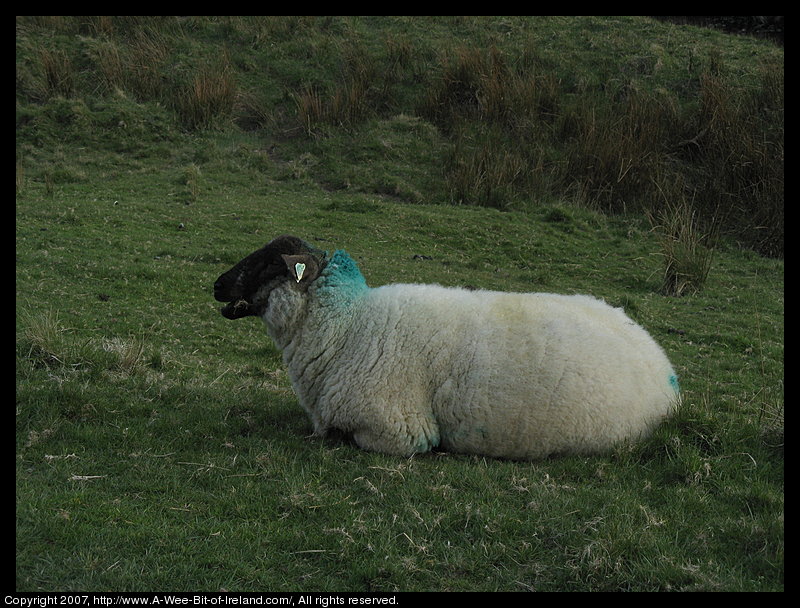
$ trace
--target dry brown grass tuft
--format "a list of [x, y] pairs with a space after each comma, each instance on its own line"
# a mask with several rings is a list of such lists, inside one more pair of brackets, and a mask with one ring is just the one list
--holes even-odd
[[702, 229], [695, 206], [686, 200], [675, 204], [667, 204], [656, 216], [651, 215], [651, 222], [659, 239], [663, 258], [663, 272], [661, 292], [669, 296], [680, 296], [694, 294], [701, 290], [707, 280], [711, 267], [716, 236], [716, 226], [707, 231]]

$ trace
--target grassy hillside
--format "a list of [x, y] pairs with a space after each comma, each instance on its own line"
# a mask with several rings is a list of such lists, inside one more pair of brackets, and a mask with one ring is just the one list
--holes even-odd
[[[696, 208], [706, 227], [713, 224], [759, 252], [781, 256], [783, 251], [783, 49], [769, 42], [635, 17], [486, 18], [482, 17], [313, 18], [34, 17], [17, 20], [17, 128], [29, 144], [74, 139], [129, 156], [176, 150], [168, 143], [180, 132], [212, 128], [257, 133], [260, 146], [251, 163], [285, 162], [285, 176], [305, 175], [330, 190], [359, 191], [412, 202], [450, 202], [526, 210], [544, 200], [566, 200], [612, 212], [657, 210], [668, 203], [685, 202]], [[22, 173], [47, 171], [51, 180], [78, 179], [81, 172], [24, 145], [17, 149]]]
[[[661, 295], [665, 250], [643, 214], [655, 199], [691, 201], [705, 174], [715, 174], [731, 197], [734, 176], [716, 173], [720, 143], [689, 142], [690, 157], [668, 149], [652, 167], [625, 153], [608, 178], [579, 171], [623, 121], [601, 122], [601, 115], [632, 99], [662, 100], [672, 116], [691, 117], [704, 86], [723, 86], [739, 113], [780, 69], [780, 129], [759, 137], [782, 172], [782, 51], [766, 43], [636, 18], [471, 19], [467, 18], [126, 19], [121, 18], [25, 18], [17, 22], [16, 393], [17, 590], [783, 590], [783, 261], [738, 247], [742, 239], [723, 230], [702, 290], [680, 298]], [[624, 308], [664, 346], [679, 373], [685, 401], [678, 415], [646, 442], [603, 456], [520, 463], [444, 454], [398, 459], [308, 437], [310, 425], [298, 406], [277, 353], [257, 320], [223, 320], [210, 292], [215, 278], [244, 255], [286, 231], [329, 249], [345, 248], [358, 260], [370, 285], [412, 280], [508, 290], [593, 294]], [[762, 174], [745, 189], [777, 202], [777, 174]], [[680, 191], [663, 189], [671, 172], [695, 163]], [[760, 115], [778, 116], [775, 83]], [[773, 243], [765, 222], [751, 246]], [[701, 133], [699, 128], [673, 136], [676, 145]], [[595, 121], [597, 139], [587, 139], [588, 117]], [[490, 105], [492, 87], [504, 90]]]

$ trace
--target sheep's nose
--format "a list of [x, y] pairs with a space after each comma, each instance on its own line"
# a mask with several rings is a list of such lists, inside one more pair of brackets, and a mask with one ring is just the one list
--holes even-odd
[[227, 296], [224, 283], [218, 279], [214, 284], [213, 294], [218, 301], [227, 301]]

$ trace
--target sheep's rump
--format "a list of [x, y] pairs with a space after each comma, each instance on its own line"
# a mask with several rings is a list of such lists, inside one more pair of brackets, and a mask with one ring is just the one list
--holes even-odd
[[354, 328], [337, 357], [341, 373], [310, 396], [320, 426], [350, 427], [362, 447], [397, 453], [412, 453], [438, 446], [445, 450], [512, 458], [533, 458], [561, 452], [586, 453], [603, 450], [620, 441], [640, 439], [673, 410], [677, 399], [675, 374], [664, 352], [647, 333], [621, 311], [591, 297], [460, 290], [431, 285], [392, 285], [370, 290], [349, 312]]

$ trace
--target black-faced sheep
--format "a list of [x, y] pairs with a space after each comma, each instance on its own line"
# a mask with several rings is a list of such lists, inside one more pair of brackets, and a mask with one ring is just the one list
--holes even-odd
[[648, 333], [619, 310], [589, 296], [501, 292], [447, 288], [436, 285], [396, 284], [370, 289], [353, 259], [341, 249], [330, 256], [294, 236], [281, 236], [247, 257], [219, 277], [213, 288], [217, 300], [229, 303], [220, 311], [228, 319], [259, 316], [282, 353], [294, 390], [320, 436], [334, 429], [350, 435], [361, 448], [402, 455], [437, 449], [516, 459], [531, 459], [558, 453], [592, 453], [609, 449], [619, 442], [642, 438], [673, 411], [678, 400], [677, 378], [669, 360]]

